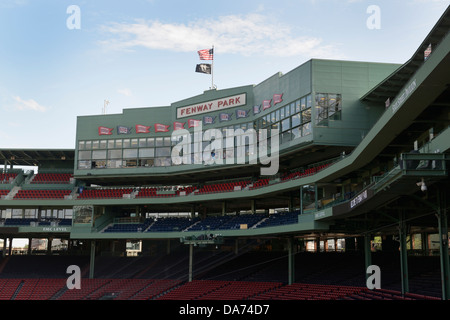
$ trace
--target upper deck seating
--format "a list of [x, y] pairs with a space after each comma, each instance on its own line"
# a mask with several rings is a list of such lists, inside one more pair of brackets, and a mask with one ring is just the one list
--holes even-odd
[[37, 173], [34, 177], [30, 183], [35, 184], [70, 184], [71, 182], [71, 178], [73, 178], [73, 174], [69, 173]]

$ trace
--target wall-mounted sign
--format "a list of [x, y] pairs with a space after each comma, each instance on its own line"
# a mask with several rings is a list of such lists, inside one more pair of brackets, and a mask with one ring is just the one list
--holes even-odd
[[245, 105], [246, 103], [246, 94], [244, 93], [242, 94], [236, 95], [222, 98], [193, 105], [182, 107], [177, 108], [177, 118], [181, 118], [193, 116], [209, 112], [218, 111], [229, 108]]

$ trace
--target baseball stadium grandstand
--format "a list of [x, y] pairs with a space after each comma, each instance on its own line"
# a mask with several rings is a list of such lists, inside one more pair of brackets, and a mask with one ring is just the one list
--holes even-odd
[[[78, 116], [75, 149], [0, 149], [0, 300], [448, 300], [450, 294], [448, 213], [450, 194], [449, 165], [450, 151], [450, 9], [447, 9], [408, 61], [398, 64], [311, 59], [285, 74], [277, 73], [258, 84], [222, 89], [211, 88], [198, 95], [161, 107], [124, 109], [120, 114]], [[77, 272], [69, 272], [70, 267], [79, 268], [79, 286], [69, 286], [69, 279], [77, 283]], [[26, 244], [22, 247], [13, 245], [19, 240]]]

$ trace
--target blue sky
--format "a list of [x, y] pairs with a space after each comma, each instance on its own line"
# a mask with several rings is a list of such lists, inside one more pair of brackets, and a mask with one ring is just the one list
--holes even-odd
[[[104, 100], [109, 100], [108, 113], [121, 113], [124, 108], [151, 106], [167, 106], [174, 102], [200, 94], [211, 86], [211, 76], [195, 72], [195, 65], [199, 62], [197, 50], [215, 47], [214, 82], [219, 89], [259, 83], [278, 72], [285, 73], [313, 58], [403, 63], [410, 58], [450, 3], [450, 0], [394, 0], [386, 1], [346, 0], [208, 1], [134, 0], [122, 1], [100, 0], [0, 0], [0, 148], [75, 148], [76, 116], [101, 114]], [[70, 5], [76, 5], [80, 10], [80, 29], [68, 29], [67, 22], [74, 12], [66, 13]], [[372, 14], [366, 11], [372, 5], [379, 6], [379, 29], [368, 29], [367, 22]]]

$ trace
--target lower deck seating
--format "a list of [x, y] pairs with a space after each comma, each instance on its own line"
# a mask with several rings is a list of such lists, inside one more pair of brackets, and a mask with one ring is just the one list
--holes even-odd
[[66, 279], [27, 278], [29, 279], [0, 279], [0, 300], [440, 300], [439, 298], [409, 293], [402, 295], [399, 291], [383, 289], [371, 290], [364, 287], [360, 287], [295, 283], [291, 285], [275, 282], [226, 281], [216, 280], [194, 280], [190, 282], [182, 282], [178, 280], [160, 279], [81, 279], [80, 289], [67, 289]]
[[[162, 252], [158, 255], [135, 257], [96, 257], [95, 279], [86, 279], [89, 268], [89, 256], [54, 255], [14, 255], [0, 258], [0, 300], [55, 300], [98, 300], [102, 299], [129, 300], [253, 300], [440, 300], [440, 281], [427, 283], [425, 288], [417, 286], [418, 280], [429, 280], [430, 269], [439, 276], [439, 257], [409, 257], [410, 281], [410, 292], [403, 295], [396, 287], [398, 283], [390, 283], [388, 278], [382, 277], [382, 289], [370, 290], [364, 286], [364, 256], [344, 253], [301, 253], [296, 256], [295, 271], [296, 278], [294, 283], [290, 285], [286, 284], [286, 273], [281, 272], [287, 268], [287, 257], [281, 252], [249, 252], [233, 257], [233, 253], [227, 256], [213, 250], [196, 249], [194, 253], [194, 281], [186, 282], [188, 269], [188, 248], [180, 245], [170, 254]], [[80, 266], [82, 273], [81, 290], [69, 290], [66, 286], [66, 267], [73, 264]], [[393, 258], [398, 258], [390, 255], [381, 256], [377, 254], [373, 257], [375, 263], [380, 265], [384, 273], [391, 273], [393, 268], [398, 271], [397, 266], [392, 266]], [[353, 285], [352, 274], [356, 268], [356, 274], [361, 274], [362, 281], [357, 285]], [[199, 272], [202, 265], [209, 264], [215, 261], [220, 263], [209, 265], [205, 272]], [[433, 292], [428, 290], [432, 287], [437, 289]]]

